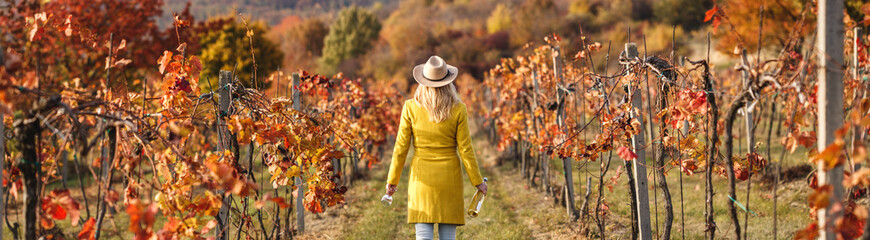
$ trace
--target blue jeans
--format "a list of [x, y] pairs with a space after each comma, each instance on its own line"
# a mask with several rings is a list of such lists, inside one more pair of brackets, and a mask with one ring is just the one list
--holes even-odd
[[[415, 223], [416, 233], [416, 240], [434, 240], [434, 223]], [[445, 224], [439, 223], [438, 226], [439, 239], [446, 240], [454, 240], [456, 237], [456, 225], [452, 224]]]

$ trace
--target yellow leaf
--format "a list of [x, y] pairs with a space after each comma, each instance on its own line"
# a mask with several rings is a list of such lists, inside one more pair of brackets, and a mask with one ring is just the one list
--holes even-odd
[[821, 161], [824, 170], [829, 170], [842, 163], [842, 150], [843, 144], [839, 141], [826, 147], [823, 151], [818, 153], [812, 158], [812, 162], [819, 164], [819, 161]]

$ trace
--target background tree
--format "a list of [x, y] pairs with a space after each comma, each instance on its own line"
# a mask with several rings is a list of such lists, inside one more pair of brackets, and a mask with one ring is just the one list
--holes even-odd
[[659, 0], [654, 3], [653, 9], [655, 20], [659, 21], [667, 25], [675, 25], [680, 26], [684, 29], [689, 30], [694, 30], [702, 26], [705, 12], [713, 6], [713, 2], [709, 1], [685, 0]]
[[294, 27], [289, 33], [289, 37], [300, 43], [304, 48], [306, 52], [316, 56], [320, 56], [323, 50], [325, 37], [329, 33], [329, 29], [322, 20], [315, 18], [311, 18], [306, 20], [302, 23]]
[[371, 48], [373, 40], [378, 37], [381, 25], [377, 18], [371, 13], [359, 7], [350, 7], [341, 11], [337, 19], [330, 27], [329, 34], [325, 37], [324, 44], [322, 62], [322, 67], [325, 72], [335, 72], [339, 66], [346, 60], [363, 54]]
[[511, 19], [511, 11], [503, 4], [498, 4], [489, 17], [486, 22], [487, 29], [490, 34], [494, 33], [510, 28], [511, 24], [512, 24]]
[[514, 21], [513, 30], [511, 34], [511, 44], [515, 47], [522, 46], [530, 41], [541, 40], [541, 37], [554, 32], [558, 25], [559, 16], [556, 5], [553, 0], [530, 0], [522, 3], [517, 9], [514, 15], [516, 20]]
[[[758, 44], [757, 39], [760, 6], [763, 2], [751, 0], [732, 0], [720, 2], [718, 6], [722, 15], [727, 17], [723, 19], [721, 26], [714, 32], [719, 36], [727, 35], [729, 37], [722, 37], [717, 47], [720, 51], [731, 52], [737, 46], [742, 44], [749, 52], [755, 52]], [[794, 0], [777, 0], [764, 2], [764, 20], [762, 34], [764, 40], [762, 48], [775, 46], [784, 47], [788, 42], [792, 30], [797, 22], [801, 20], [801, 16], [806, 7], [812, 6], [804, 1]], [[809, 24], [804, 24], [801, 29], [797, 29], [800, 36], [807, 36], [812, 32], [811, 27], [815, 20], [815, 14], [809, 12], [806, 16]], [[733, 24], [733, 32], [731, 26]]]
[[[201, 57], [203, 69], [200, 81], [211, 80], [211, 86], [217, 86], [219, 70], [235, 71], [243, 84], [247, 87], [253, 87], [252, 77], [253, 73], [253, 62], [251, 56], [251, 45], [247, 38], [249, 32], [243, 24], [235, 21], [231, 21], [218, 31], [205, 33], [199, 40], [202, 47]], [[277, 70], [281, 66], [284, 55], [275, 43], [264, 37], [267, 29], [261, 22], [249, 25], [253, 38], [253, 52], [257, 59], [258, 71], [258, 78], [263, 79], [271, 72]], [[208, 83], [202, 82], [199, 86], [205, 90], [209, 87]], [[265, 88], [270, 85], [259, 80], [260, 88]]]

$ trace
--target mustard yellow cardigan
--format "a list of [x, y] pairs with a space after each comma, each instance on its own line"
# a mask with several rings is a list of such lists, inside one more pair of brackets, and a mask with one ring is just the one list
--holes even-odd
[[388, 184], [398, 185], [412, 141], [414, 146], [414, 151], [410, 166], [410, 176], [408, 188], [408, 223], [443, 223], [465, 225], [462, 174], [459, 166], [461, 162], [473, 186], [481, 184], [482, 180], [470, 136], [466, 106], [459, 102], [454, 105], [449, 118], [439, 123], [430, 122], [428, 111], [412, 99], [404, 102], [401, 118], [388, 177]]

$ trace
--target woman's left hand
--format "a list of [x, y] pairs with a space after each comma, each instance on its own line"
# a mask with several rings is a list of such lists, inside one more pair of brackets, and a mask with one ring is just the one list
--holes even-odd
[[487, 185], [485, 181], [484, 183], [482, 183], [476, 186], [478, 190], [480, 190], [485, 196], [487, 193]]
[[396, 185], [388, 184], [385, 187], [387, 196], [388, 195], [391, 196], [397, 191], [397, 187]]

